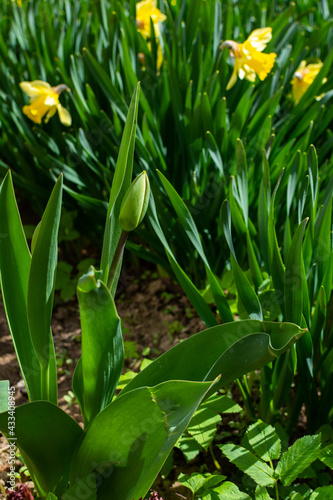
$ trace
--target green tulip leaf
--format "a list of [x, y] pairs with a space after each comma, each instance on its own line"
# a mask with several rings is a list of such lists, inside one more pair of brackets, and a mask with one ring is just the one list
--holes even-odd
[[40, 378], [41, 368], [32, 343], [27, 318], [27, 290], [31, 258], [16, 202], [10, 170], [1, 185], [0, 198], [0, 255], [1, 289], [8, 322], [12, 337], [17, 357], [30, 400], [41, 399], [41, 391]]
[[[37, 401], [20, 406], [15, 409], [15, 431], [16, 443], [30, 472], [36, 488], [41, 496], [46, 496], [46, 492], [52, 492], [59, 497], [67, 489], [71, 464], [74, 452], [79, 441], [83, 435], [83, 430], [76, 422], [57, 406], [47, 401]], [[8, 413], [3, 411], [0, 415], [0, 429], [6, 436], [8, 433]]]
[[245, 320], [224, 324], [209, 328], [192, 336], [163, 354], [149, 365], [127, 384], [121, 394], [126, 393], [139, 387], [156, 385], [168, 380], [193, 380], [200, 381], [211, 380], [222, 374], [219, 386], [227, 384], [244, 374], [259, 368], [268, 363], [284, 352], [306, 332], [298, 326], [290, 323], [263, 322], [256, 320]]
[[173, 447], [185, 429], [206, 393], [212, 386], [211, 382], [203, 383], [173, 380], [154, 387], [143, 387], [120, 396], [97, 416], [88, 430], [74, 457], [71, 473], [72, 483], [72, 490], [74, 490], [76, 480], [81, 479], [94, 471], [97, 476], [99, 486], [98, 495], [98, 500], [109, 500], [111, 491], [113, 497], [119, 500], [130, 500], [144, 498], [148, 490]]
[[99, 271], [90, 272], [79, 280], [77, 291], [79, 303], [82, 333], [82, 388], [85, 425], [89, 425], [96, 415], [110, 403], [116, 388], [123, 367], [124, 357], [124, 351], [121, 328], [121, 322], [118, 316], [112, 296], [106, 285], [98, 279]]

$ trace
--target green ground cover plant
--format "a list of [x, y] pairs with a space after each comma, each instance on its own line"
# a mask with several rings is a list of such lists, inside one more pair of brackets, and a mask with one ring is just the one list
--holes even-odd
[[[190, 477], [182, 473], [179, 477], [179, 481], [192, 491], [192, 499], [213, 500], [225, 500], [229, 498], [237, 500], [268, 500], [272, 499], [281, 500], [328, 499], [332, 497], [333, 489], [331, 482], [331, 475], [325, 471], [326, 466], [332, 470], [332, 432], [328, 442], [320, 434], [312, 435], [307, 435], [295, 441], [294, 445], [287, 447], [288, 440], [281, 439], [273, 427], [259, 420], [254, 424], [249, 426], [242, 440], [242, 446], [230, 443], [218, 446], [226, 457], [251, 479], [240, 488], [232, 482], [226, 480], [226, 475], [193, 473]], [[311, 488], [305, 480], [312, 482]]]

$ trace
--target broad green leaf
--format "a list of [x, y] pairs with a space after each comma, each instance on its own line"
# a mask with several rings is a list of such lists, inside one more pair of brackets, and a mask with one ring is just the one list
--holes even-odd
[[251, 500], [250, 496], [239, 489], [237, 485], [229, 481], [225, 481], [219, 486], [215, 488], [211, 491], [211, 500]]
[[201, 495], [206, 491], [216, 486], [224, 480], [227, 476], [217, 475], [213, 475], [208, 473], [202, 474], [195, 472], [188, 476], [182, 473], [178, 476], [177, 480], [183, 485], [190, 489], [194, 493]]
[[191, 462], [202, 450], [202, 448], [196, 440], [190, 436], [186, 434], [183, 434], [178, 441], [175, 446], [179, 448], [183, 454], [187, 462]]
[[[61, 214], [62, 192], [63, 177], [61, 174], [53, 190], [39, 225], [38, 232], [34, 242], [34, 249], [32, 254], [27, 291], [27, 314], [30, 333], [34, 348], [42, 369], [41, 377], [42, 391], [42, 399], [57, 403], [57, 396], [55, 362], [55, 356], [51, 331], [50, 330], [53, 302], [58, 252], [58, 234]], [[53, 377], [49, 379], [52, 372]]]
[[121, 322], [118, 316], [112, 296], [106, 285], [98, 279], [98, 273], [93, 268], [78, 281], [77, 292], [79, 303], [82, 334], [82, 369], [83, 399], [85, 426], [89, 426], [98, 413], [104, 409], [111, 401], [117, 386], [124, 362], [124, 351], [121, 328]]
[[319, 454], [318, 452], [318, 457], [326, 466], [331, 468], [332, 470], [333, 468], [333, 444], [331, 444], [320, 450]]
[[202, 407], [206, 407], [219, 413], [239, 413], [243, 409], [229, 397], [225, 395], [218, 394], [214, 394], [207, 399], [202, 405]]
[[46, 500], [58, 500], [58, 497], [52, 493], [50, 492], [49, 492], [46, 497]]
[[5, 380], [1, 380], [0, 383], [0, 413], [7, 411], [9, 402], [8, 398], [9, 394], [9, 381]]
[[168, 380], [193, 380], [202, 381], [215, 378], [222, 373], [220, 385], [224, 385], [247, 373], [264, 365], [289, 348], [304, 332], [298, 326], [288, 323], [261, 322], [257, 320], [245, 320], [219, 325], [205, 330], [192, 336], [163, 354], [136, 376], [121, 392], [125, 393], [139, 387], [155, 385]]
[[298, 476], [306, 468], [316, 459], [321, 445], [321, 439], [320, 434], [314, 435], [305, 436], [297, 440], [282, 456], [276, 468], [276, 472], [279, 476], [282, 483], [286, 486], [290, 485]]
[[[63, 411], [53, 404], [46, 401], [37, 401], [17, 407], [15, 411], [16, 426], [15, 431], [16, 442], [31, 473], [36, 481], [35, 486], [45, 493], [51, 492], [60, 497], [68, 487], [70, 467], [75, 449], [83, 435], [83, 431], [79, 425]], [[7, 435], [8, 413], [0, 413], [0, 430]]]
[[255, 454], [263, 460], [267, 462], [280, 458], [281, 448], [281, 442], [278, 435], [275, 430], [271, 425], [266, 424], [259, 419], [257, 422], [249, 426], [245, 436], [245, 442], [251, 447]]
[[325, 486], [317, 488], [316, 489], [311, 495], [309, 500], [331, 500], [333, 497], [333, 485], [327, 485], [329, 486]]
[[266, 488], [258, 485], [256, 488], [255, 493], [255, 500], [272, 500], [272, 498], [268, 493]]
[[29, 273], [31, 258], [16, 202], [10, 170], [1, 185], [0, 198], [0, 261], [1, 289], [8, 323], [11, 333], [17, 357], [30, 400], [41, 399], [41, 387], [40, 378], [41, 368], [33, 346], [28, 325], [26, 304]]
[[187, 431], [200, 445], [203, 448], [207, 451], [208, 447], [211, 443], [216, 435], [217, 429], [217, 425], [221, 423], [221, 417], [214, 411], [207, 407], [201, 407], [194, 415], [187, 429]]
[[212, 384], [177, 381], [171, 381], [154, 387], [144, 387], [120, 396], [96, 417], [78, 448], [73, 463], [71, 473], [72, 483], [92, 472], [95, 467], [102, 465], [109, 468], [109, 477], [100, 478], [101, 485], [98, 490], [98, 496], [100, 500], [109, 499], [111, 490], [113, 496], [119, 500], [127, 500], [144, 497], [177, 440], [185, 429], [202, 399]]
[[298, 492], [292, 492], [287, 498], [287, 500], [304, 500], [304, 497]]
[[276, 481], [274, 478], [274, 470], [248, 450], [240, 446], [231, 444], [224, 445], [217, 445], [231, 462], [235, 464], [241, 471], [249, 475], [255, 482], [261, 486], [267, 486], [271, 487], [275, 485]]
[[[68, 489], [62, 497], [62, 500], [80, 500], [83, 496], [85, 500], [97, 500], [97, 487], [99, 476], [105, 476], [105, 471], [103, 466], [99, 466], [94, 471], [75, 483], [73, 486]], [[106, 475], [108, 478], [108, 471], [106, 471]]]

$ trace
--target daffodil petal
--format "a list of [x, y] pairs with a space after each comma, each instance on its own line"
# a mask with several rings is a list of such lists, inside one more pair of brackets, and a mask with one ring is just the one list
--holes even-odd
[[166, 15], [161, 12], [157, 7], [157, 0], [144, 0], [137, 3], [136, 6], [136, 14], [137, 26], [139, 30], [145, 38], [150, 38], [150, 19], [152, 19], [153, 24], [156, 37], [160, 36], [159, 35], [159, 21], [164, 22], [166, 19]]
[[256, 49], [258, 51], [263, 51], [267, 44], [271, 39], [272, 37], [272, 28], [268, 27], [264, 27], [264, 28], [257, 29], [252, 32], [249, 36], [245, 43], [247, 42], [251, 43], [252, 47]]
[[230, 79], [227, 85], [226, 89], [227, 91], [231, 89], [235, 84], [237, 80], [237, 72], [234, 68], [234, 70]]
[[38, 80], [37, 80], [30, 82], [24, 81], [19, 84], [23, 92], [27, 94], [30, 97], [37, 97], [42, 94], [48, 93], [50, 92], [52, 87], [46, 82]]
[[44, 121], [46, 123], [48, 123], [49, 119], [55, 114], [57, 110], [57, 106], [52, 106], [47, 113]]
[[72, 122], [72, 119], [70, 114], [69, 111], [60, 104], [59, 105], [58, 103], [57, 108], [59, 114], [59, 118], [62, 124], [66, 126], [70, 126]]

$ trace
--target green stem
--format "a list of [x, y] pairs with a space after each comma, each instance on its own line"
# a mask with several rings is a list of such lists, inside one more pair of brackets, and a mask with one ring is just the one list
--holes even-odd
[[211, 443], [208, 448], [210, 452], [212, 458], [215, 466], [216, 468], [216, 470], [220, 471], [221, 469], [221, 468], [214, 454], [213, 447]]
[[127, 231], [122, 231], [122, 232], [119, 239], [109, 271], [108, 282], [107, 286], [111, 290], [113, 283], [117, 270], [125, 245], [128, 235]]
[[251, 398], [248, 389], [247, 380], [246, 383], [246, 389], [244, 389], [243, 384], [241, 379], [237, 379], [237, 383], [242, 395], [244, 402], [247, 415], [249, 420], [254, 420], [255, 418], [255, 413], [252, 404]]
[[[279, 500], [279, 494], [277, 481], [275, 481], [275, 486], [276, 500]], [[269, 462], [270, 466], [274, 472], [274, 467], [272, 462], [270, 458], [269, 457]]]

